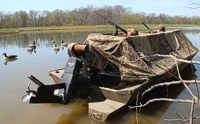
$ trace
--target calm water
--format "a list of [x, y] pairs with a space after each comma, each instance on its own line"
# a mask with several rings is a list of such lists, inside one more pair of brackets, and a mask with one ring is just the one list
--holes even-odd
[[[74, 101], [68, 105], [54, 104], [31, 104], [23, 103], [21, 99], [27, 89], [27, 85], [29, 81], [28, 76], [33, 75], [39, 79], [46, 84], [52, 84], [54, 83], [50, 76], [48, 76], [48, 71], [64, 67], [68, 58], [67, 52], [67, 48], [62, 48], [57, 52], [54, 51], [54, 46], [52, 46], [50, 42], [50, 38], [52, 37], [57, 45], [60, 46], [62, 40], [67, 43], [74, 42], [82, 42], [87, 36], [90, 32], [75, 32], [71, 33], [65, 32], [57, 32], [55, 33], [39, 33], [21, 34], [4, 36], [0, 37], [0, 52], [1, 56], [4, 52], [9, 55], [13, 54], [18, 55], [18, 59], [14, 61], [10, 62], [6, 62], [2, 59], [0, 59], [0, 124], [91, 124], [89, 123], [95, 124], [97, 123], [90, 120], [87, 115], [87, 104], [84, 100], [80, 100]], [[167, 103], [162, 103], [160, 104], [156, 104], [150, 107], [147, 107], [144, 112], [139, 115], [139, 122], [142, 124], [166, 123], [170, 123], [162, 120], [165, 118], [177, 118], [176, 113], [180, 113], [178, 112], [189, 114], [190, 106], [186, 104], [181, 105], [174, 103], [171, 104]], [[135, 117], [134, 112], [125, 111], [123, 112], [115, 118], [105, 123], [106, 124], [130, 124], [134, 123]], [[187, 28], [186, 30], [182, 29], [195, 46], [200, 47], [200, 28], [195, 27], [193, 28]], [[181, 88], [174, 93], [178, 98], [190, 98], [189, 93], [188, 93]], [[34, 50], [36, 51], [28, 52], [28, 47], [35, 39], [37, 48]], [[196, 69], [197, 69], [196, 74], [198, 76], [200, 72], [199, 66], [195, 65]], [[196, 89], [193, 84], [189, 86], [195, 91]], [[34, 85], [35, 84], [31, 85], [31, 89], [35, 89]], [[195, 56], [194, 60], [199, 60], [199, 58]], [[199, 120], [194, 123], [200, 122]]]

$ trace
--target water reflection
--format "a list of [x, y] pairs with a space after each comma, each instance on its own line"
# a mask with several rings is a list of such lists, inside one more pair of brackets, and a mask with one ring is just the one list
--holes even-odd
[[4, 60], [3, 64], [4, 62], [4, 65], [6, 65], [11, 62], [15, 61], [19, 58], [15, 58], [13, 59], [8, 60]]
[[183, 31], [200, 31], [200, 27], [198, 26], [192, 26], [190, 27], [168, 27], [166, 28], [173, 29], [179, 29]]
[[11, 35], [1, 36], [0, 38], [0, 42], [1, 48], [5, 48], [11, 46], [18, 46], [20, 48], [25, 48], [29, 46], [29, 42], [32, 41], [37, 41], [37, 44], [41, 46], [46, 46], [48, 47], [51, 43], [51, 39], [53, 39], [54, 43], [59, 44], [61, 44], [62, 41], [66, 41], [66, 43], [75, 42], [83, 42], [87, 36], [90, 32], [57, 32], [49, 33], [51, 32], [46, 32], [44, 33], [33, 33], [23, 34]]
[[38, 52], [36, 50], [36, 45], [35, 47], [27, 48], [27, 52], [31, 53], [30, 54]]
[[[54, 43], [58, 44], [62, 44], [63, 41], [67, 41], [64, 43], [67, 44], [73, 42], [83, 42], [87, 36], [90, 32], [57, 32], [55, 33], [35, 33], [23, 34], [11, 35], [1, 36], [0, 38], [0, 42], [1, 48], [5, 48], [11, 46], [16, 46], [20, 48], [25, 48], [29, 46], [29, 42], [32, 41], [37, 41], [37, 44], [42, 46], [46, 46], [48, 47], [51, 43], [51, 37], [54, 41]], [[199, 34], [200, 30], [183, 30], [183, 32], [187, 35], [195, 35], [195, 36]]]
[[[63, 67], [65, 66], [67, 59], [67, 50], [65, 45], [63, 48], [63, 43], [68, 44], [72, 42], [83, 42], [87, 36], [90, 32], [48, 32], [44, 33], [32, 33], [0, 36], [0, 48], [1, 54], [5, 52], [8, 53], [12, 53], [17, 55], [21, 58], [16, 61], [11, 64], [7, 61], [6, 62], [2, 59], [3, 60], [0, 65], [0, 83], [0, 98], [1, 96], [0, 105], [0, 123], [12, 124], [13, 123], [18, 124], [27, 123], [32, 124], [55, 123], [59, 124], [70, 123], [82, 124], [85, 123], [90, 124], [88, 123], [98, 124], [90, 120], [89, 121], [87, 110], [87, 103], [81, 101], [77, 101], [71, 104], [67, 105], [57, 105], [53, 104], [43, 105], [34, 105], [26, 104], [21, 102], [21, 97], [24, 93], [24, 89], [26, 89], [27, 77], [32, 74], [42, 81], [46, 84], [50, 84], [54, 83], [47, 73], [51, 70]], [[139, 119], [140, 124], [153, 123], [151, 124], [158, 123], [168, 123], [164, 121], [163, 122], [163, 118], [170, 117], [171, 113], [175, 114], [176, 113], [174, 109], [180, 106], [173, 103], [158, 103], [144, 109], [142, 109], [142, 113], [140, 114]], [[119, 115], [104, 124], [112, 124], [114, 123], [119, 124], [130, 123], [134, 123], [135, 119], [135, 111], [128, 111], [128, 110], [119, 114]], [[183, 30], [183, 31], [196, 47], [200, 48], [200, 30]], [[185, 97], [190, 97], [184, 93], [184, 87], [176, 87], [176, 89], [171, 92], [174, 98], [182, 96]], [[166, 95], [167, 90], [164, 88], [158, 92], [160, 93], [155, 92], [156, 95], [162, 94]], [[197, 78], [199, 78], [200, 71], [200, 67], [197, 65], [195, 65]], [[180, 107], [183, 111], [183, 113], [187, 113], [191, 110], [186, 107]], [[35, 40], [35, 47], [29, 48], [33, 43]], [[51, 37], [55, 42], [53, 45], [50, 41]], [[57, 44], [57, 51], [53, 51]], [[44, 115], [48, 116], [48, 119], [44, 119]], [[195, 60], [200, 60], [198, 57], [194, 57]], [[8, 66], [3, 66], [5, 62]], [[194, 87], [193, 90], [197, 90]], [[191, 87], [194, 85], [190, 85]]]
[[[67, 123], [68, 124], [87, 123], [87, 124], [89, 123], [87, 115], [84, 113], [87, 113], [88, 108], [87, 107], [87, 102], [82, 100], [78, 101], [72, 101], [70, 108], [71, 112], [70, 110], [70, 113], [66, 114], [68, 113], [64, 113], [61, 115], [56, 123], [57, 124], [63, 124]], [[72, 105], [73, 104], [75, 105]], [[86, 119], [88, 120], [85, 120]]]
[[69, 104], [65, 105], [57, 104], [46, 104], [47, 107], [50, 108], [58, 109], [62, 107], [64, 109], [66, 109], [66, 111], [60, 114], [59, 115], [58, 120], [57, 118], [56, 124], [89, 124], [89, 122], [88, 117], [86, 113], [87, 113], [88, 107], [87, 102], [89, 100], [77, 99], [72, 99], [72, 100]]

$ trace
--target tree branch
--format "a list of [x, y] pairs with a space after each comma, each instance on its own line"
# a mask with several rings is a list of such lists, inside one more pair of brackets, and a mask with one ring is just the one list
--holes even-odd
[[[182, 83], [182, 81], [185, 82], [187, 84], [194, 84], [195, 82], [195, 80], [184, 80], [180, 81], [178, 81], [166, 82], [157, 84], [152, 86], [146, 90], [142, 93], [142, 97], [147, 93], [152, 90], [158, 87], [163, 86], [167, 86], [179, 84], [183, 84]], [[197, 79], [196, 83], [200, 84], [200, 81], [198, 80]]]
[[[165, 98], [154, 98], [156, 99], [152, 99], [143, 104], [136, 106], [128, 106], [131, 108], [141, 108], [146, 106], [150, 104], [151, 103], [159, 101], [175, 102], [180, 103], [192, 103], [193, 101], [188, 99], [184, 99], [183, 101], [183, 99], [179, 99]], [[194, 100], [195, 105], [196, 104], [200, 102], [199, 101]]]

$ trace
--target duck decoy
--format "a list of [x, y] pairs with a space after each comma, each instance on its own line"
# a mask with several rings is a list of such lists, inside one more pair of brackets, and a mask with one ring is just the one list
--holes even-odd
[[62, 41], [61, 46], [63, 47], [67, 47], [68, 45], [68, 43], [65, 43], [62, 39], [61, 43]]
[[34, 42], [32, 44], [28, 46], [27, 51], [28, 52], [31, 54], [32, 54], [33, 50], [35, 54], [36, 52], [36, 41], [32, 41]]
[[33, 43], [27, 47], [31, 48], [36, 48], [36, 41], [33, 41]]
[[53, 44], [55, 43], [55, 42], [52, 37], [51, 38], [50, 42]]
[[3, 53], [4, 57], [4, 60], [13, 60], [17, 59], [17, 55], [8, 55], [5, 53]]
[[55, 44], [54, 49], [55, 53], [59, 52], [60, 48]]

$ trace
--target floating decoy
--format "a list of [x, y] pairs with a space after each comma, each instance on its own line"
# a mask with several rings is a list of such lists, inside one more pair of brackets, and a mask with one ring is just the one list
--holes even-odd
[[34, 42], [32, 44], [28, 46], [27, 51], [28, 52], [31, 54], [32, 54], [33, 50], [35, 54], [36, 52], [36, 41], [32, 41]]
[[68, 45], [68, 43], [66, 43], [62, 40], [61, 46], [63, 47], [67, 47]]
[[27, 47], [32, 48], [36, 48], [36, 41], [33, 41], [33, 44], [32, 44]]
[[53, 44], [55, 43], [55, 42], [52, 37], [51, 38], [50, 42]]
[[55, 44], [54, 49], [55, 53], [59, 52], [60, 48], [56, 45]]
[[9, 56], [5, 53], [3, 53], [4, 57], [4, 60], [12, 60], [17, 59], [17, 55], [9, 55]]

